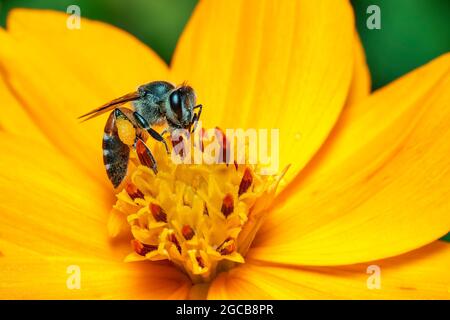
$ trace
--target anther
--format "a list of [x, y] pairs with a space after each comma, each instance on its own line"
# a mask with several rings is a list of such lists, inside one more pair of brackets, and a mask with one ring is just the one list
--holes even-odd
[[188, 225], [184, 225], [182, 228], [181, 232], [183, 236], [186, 240], [191, 240], [195, 234], [194, 230]]
[[154, 203], [150, 203], [149, 206], [150, 211], [152, 214], [155, 220], [159, 222], [167, 222], [167, 216], [164, 210], [158, 205]]
[[244, 172], [244, 174], [240, 183], [238, 194], [238, 196], [240, 196], [248, 190], [251, 185], [253, 181], [253, 177], [251, 173], [249, 168], [246, 168]]
[[143, 256], [144, 256], [148, 253], [157, 249], [157, 246], [156, 246], [145, 244], [142, 243], [137, 240], [132, 240], [131, 243], [135, 252], [140, 255]]
[[126, 191], [131, 198], [131, 199], [135, 200], [137, 198], [144, 198], [144, 195], [134, 184], [130, 183], [126, 186]]
[[222, 255], [228, 255], [232, 253], [236, 250], [236, 247], [235, 240], [230, 238], [226, 240], [225, 240], [223, 244], [216, 250]]
[[234, 210], [234, 203], [233, 198], [231, 194], [226, 194], [226, 196], [224, 197], [221, 209], [221, 211], [225, 217], [228, 217]]
[[175, 235], [176, 234], [171, 233], [170, 235], [169, 233], [168, 240], [171, 242], [175, 245], [180, 254], [181, 254], [182, 250], [179, 242]]
[[198, 264], [200, 268], [204, 268], [205, 266], [205, 264], [203, 258], [200, 256], [196, 256], [196, 259]]

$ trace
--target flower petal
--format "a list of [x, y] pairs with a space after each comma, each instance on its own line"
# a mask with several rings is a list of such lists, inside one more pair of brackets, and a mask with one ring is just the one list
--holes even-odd
[[[222, 273], [212, 284], [207, 298], [228, 300], [235, 299], [448, 299], [450, 295], [450, 276], [448, 272], [448, 266], [450, 262], [450, 244], [438, 241], [423, 248], [395, 258], [377, 261], [371, 264], [361, 264], [338, 267], [303, 268], [272, 266], [263, 264], [259, 265], [249, 262], [226, 273]], [[377, 270], [380, 274], [379, 290], [377, 286]]]
[[357, 103], [363, 100], [369, 96], [371, 88], [371, 78], [369, 69], [366, 60], [364, 48], [362, 44], [358, 34], [356, 32], [355, 39], [354, 56], [355, 58], [353, 71], [353, 75], [350, 88], [348, 97], [347, 98], [346, 105], [352, 105]]
[[10, 13], [7, 24], [7, 31], [0, 30], [0, 63], [5, 72], [6, 78], [30, 115], [57, 147], [79, 163], [92, 175], [106, 182], [101, 159], [101, 147], [102, 127], [107, 120], [103, 117], [80, 124], [77, 117], [106, 102], [136, 89], [138, 85], [154, 80], [167, 78], [167, 67], [154, 53], [130, 35], [109, 25], [84, 19], [81, 20], [81, 29], [67, 29], [67, 14], [52, 11], [17, 9]]
[[2, 152], [0, 159], [0, 233], [3, 241], [0, 245], [0, 252], [5, 253], [5, 247], [18, 246], [8, 250], [9, 255], [16, 251], [20, 255], [23, 249], [33, 252], [50, 255], [61, 254], [72, 254], [102, 257], [110, 257], [114, 251], [108, 240], [106, 224], [106, 216], [111, 207], [112, 201], [104, 188], [94, 182], [72, 162], [61, 155], [53, 146], [10, 134], [0, 133], [0, 148]]
[[[187, 298], [191, 286], [189, 280], [180, 272], [172, 266], [153, 263], [129, 263], [109, 261], [94, 258], [90, 259], [84, 259], [74, 256], [45, 257], [33, 256], [19, 257], [0, 256], [0, 299], [183, 299]], [[79, 273], [79, 289], [75, 287], [78, 283], [76, 277]]]
[[0, 119], [0, 131], [3, 131], [16, 134], [16, 135], [31, 136], [35, 139], [45, 142], [46, 138], [23, 108], [20, 102], [12, 93], [0, 71], [0, 101], [2, 105], [2, 116]]
[[446, 106], [450, 105], [450, 55], [445, 55], [377, 92], [363, 103], [346, 110], [328, 142], [303, 174], [278, 199], [278, 206], [262, 228], [253, 248], [249, 253], [254, 259], [292, 264], [323, 265], [334, 265], [364, 262], [394, 256], [422, 246], [446, 234], [450, 228], [449, 202], [450, 186], [450, 109]]
[[197, 91], [200, 102], [205, 106], [203, 114], [205, 125], [226, 128], [280, 128], [280, 170], [288, 163], [293, 164], [287, 175], [293, 176], [304, 166], [320, 146], [333, 126], [344, 104], [350, 85], [353, 61], [354, 33], [352, 12], [348, 1], [311, 1], [307, 0], [293, 1], [237, 1], [231, 5], [225, 0], [200, 2], [180, 39], [173, 60], [173, 77], [179, 81], [188, 80]]

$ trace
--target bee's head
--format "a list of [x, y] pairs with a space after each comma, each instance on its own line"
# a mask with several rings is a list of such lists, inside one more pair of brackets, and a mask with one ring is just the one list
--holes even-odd
[[194, 109], [196, 102], [196, 98], [194, 90], [190, 86], [182, 85], [175, 89], [169, 94], [168, 99], [166, 103], [166, 117], [168, 122], [171, 127], [188, 129], [192, 123], [194, 115]]

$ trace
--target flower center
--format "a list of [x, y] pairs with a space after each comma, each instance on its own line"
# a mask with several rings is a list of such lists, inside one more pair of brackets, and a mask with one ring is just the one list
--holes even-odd
[[194, 283], [208, 282], [219, 272], [227, 270], [238, 264], [244, 263], [244, 257], [250, 246], [273, 197], [278, 179], [273, 176], [264, 176], [257, 173], [253, 165], [221, 164], [175, 164], [162, 145], [158, 143], [151, 148], [158, 165], [158, 174], [145, 166], [141, 165], [136, 154], [132, 151], [129, 173], [123, 188], [117, 195], [117, 200], [114, 209], [124, 215], [131, 229], [133, 251], [125, 261], [160, 260], [169, 260], [187, 274]]

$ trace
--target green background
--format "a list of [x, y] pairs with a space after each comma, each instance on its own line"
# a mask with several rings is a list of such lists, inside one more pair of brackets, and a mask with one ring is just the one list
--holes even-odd
[[[373, 89], [379, 88], [411, 70], [450, 50], [450, 0], [353, 0], [357, 26], [363, 42], [372, 76], [372, 83]], [[197, 0], [42, 0], [0, 0], [0, 24], [4, 26], [7, 13], [11, 8], [18, 7], [48, 8], [65, 11], [69, 5], [80, 5], [82, 16], [108, 22], [128, 31], [150, 46], [163, 57], [165, 61], [169, 63], [178, 38], [197, 2]], [[369, 30], [366, 26], [367, 15], [366, 10], [369, 5], [378, 5], [381, 10], [381, 30]], [[450, 241], [450, 233], [444, 238]]]

